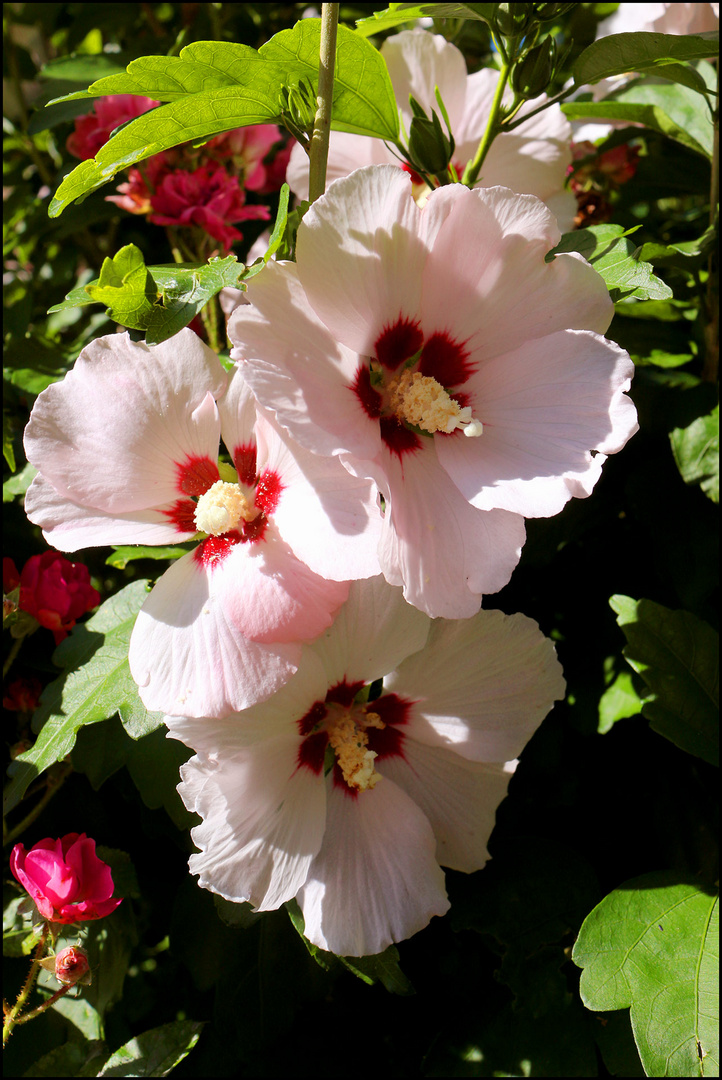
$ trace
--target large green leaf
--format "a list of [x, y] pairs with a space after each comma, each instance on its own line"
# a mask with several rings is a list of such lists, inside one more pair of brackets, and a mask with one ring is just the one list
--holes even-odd
[[609, 604], [618, 616], [617, 622], [628, 640], [623, 654], [631, 666], [641, 677], [654, 695], [642, 703], [642, 712], [654, 729], [683, 749], [715, 765], [719, 763], [718, 701], [719, 693], [718, 634], [706, 623], [688, 611], [673, 611], [648, 599], [637, 601], [623, 595], [614, 595]]
[[564, 234], [559, 244], [547, 256], [548, 261], [551, 256], [564, 252], [576, 251], [583, 255], [602, 276], [615, 302], [632, 297], [636, 299], [666, 299], [672, 296], [672, 290], [662, 281], [654, 275], [652, 265], [639, 259], [640, 251], [626, 234], [622, 226], [611, 224], [602, 224]]
[[570, 120], [590, 119], [595, 120], [618, 120], [641, 124], [679, 142], [707, 158], [711, 158], [713, 145], [713, 126], [710, 112], [705, 99], [693, 90], [683, 86], [658, 83], [641, 79], [631, 84], [629, 88], [601, 101], [576, 101], [563, 103], [561, 108]]
[[571, 957], [583, 971], [580, 986], [582, 1000], [589, 1010], [604, 1011], [631, 1008], [632, 1028], [647, 1076], [718, 1076], [719, 1043], [718, 1026], [718, 899], [694, 883], [680, 883], [673, 872], [647, 875], [627, 882], [604, 899], [584, 921]]
[[119, 713], [128, 734], [137, 739], [162, 725], [162, 714], [149, 713], [142, 704], [128, 666], [128, 647], [136, 616], [147, 596], [147, 581], [139, 580], [133, 582], [107, 600], [87, 623], [77, 625], [55, 652], [54, 660], [67, 671], [44, 689], [40, 705], [33, 718], [33, 728], [40, 732], [33, 747], [17, 757], [8, 770], [12, 779], [5, 792], [5, 813], [16, 806], [32, 780], [71, 751], [79, 729]]
[[145, 1032], [130, 1040], [114, 1052], [97, 1075], [101, 1077], [162, 1077], [168, 1075], [187, 1055], [195, 1047], [204, 1025], [201, 1021], [178, 1020]]
[[708, 497], [715, 503], [719, 503], [719, 404], [710, 413], [698, 417], [687, 426], [676, 428], [669, 434], [673, 453], [680, 473], [687, 484], [698, 484]]
[[[257, 53], [251, 47], [219, 42], [197, 42], [183, 48], [179, 57], [147, 57], [131, 62], [127, 74], [110, 76], [91, 85], [87, 96], [111, 93], [141, 94], [168, 102], [128, 123], [102, 147], [94, 159], [81, 162], [62, 182], [49, 206], [50, 217], [58, 216], [71, 201], [83, 197], [112, 179], [119, 171], [160, 152], [191, 140], [200, 142], [216, 134], [247, 125], [280, 121], [282, 109], [281, 88], [307, 81], [315, 95], [318, 80], [320, 19], [306, 19], [272, 37]], [[332, 128], [393, 140], [399, 135], [397, 107], [386, 65], [377, 50], [362, 36], [340, 25], [338, 33]]]
[[453, 3], [391, 3], [385, 10], [375, 13], [371, 16], [357, 20], [357, 32], [365, 36], [370, 36], [409, 21], [430, 17], [439, 18], [470, 19], [490, 22], [494, 14], [497, 4]]
[[[691, 35], [672, 35], [643, 32], [608, 35], [594, 42], [580, 54], [573, 66], [573, 73], [576, 85], [593, 84], [605, 78], [629, 72], [652, 72], [664, 76], [664, 67], [717, 55], [719, 47], [719, 36], [717, 31]], [[705, 82], [700, 78], [700, 89], [704, 90]]]

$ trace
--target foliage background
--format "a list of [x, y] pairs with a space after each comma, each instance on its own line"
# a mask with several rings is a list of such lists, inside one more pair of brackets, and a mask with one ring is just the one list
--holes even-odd
[[[257, 916], [200, 890], [187, 871], [192, 820], [175, 793], [178, 765], [191, 753], [156, 730], [132, 740], [111, 707], [80, 733], [71, 754], [44, 774], [8, 819], [11, 830], [50, 789], [53, 796], [19, 838], [28, 847], [45, 836], [85, 831], [107, 850], [117, 884], [128, 898], [115, 915], [89, 930], [97, 974], [93, 988], [14, 1033], [4, 1061], [8, 1075], [74, 1075], [68, 1043], [86, 1059], [85, 1037], [115, 1049], [136, 1035], [180, 1019], [206, 1023], [197, 1046], [175, 1069], [177, 1076], [339, 1076], [644, 1075], [626, 1010], [595, 1012], [584, 1007], [571, 951], [583, 920], [607, 894], [642, 875], [666, 871], [665, 884], [691, 882], [704, 892], [717, 880], [717, 787], [709, 754], [687, 753], [650, 726], [649, 685], [622, 655], [627, 642], [609, 598], [623, 596], [690, 613], [683, 629], [672, 619], [671, 650], [679, 655], [680, 633], [699, 657], [707, 647], [699, 622], [717, 629], [717, 526], [711, 414], [716, 402], [716, 371], [710, 362], [710, 255], [699, 243], [709, 224], [710, 160], [657, 132], [625, 129], [613, 141], [636, 138], [642, 154], [636, 176], [614, 195], [613, 223], [641, 229], [633, 237], [655, 268], [674, 296], [619, 307], [608, 336], [628, 349], [639, 366], [632, 391], [642, 428], [622, 453], [609, 459], [592, 498], [572, 501], [555, 519], [528, 522], [528, 543], [510, 584], [484, 606], [525, 612], [555, 641], [568, 683], [568, 700], [555, 708], [527, 747], [497, 819], [488, 867], [472, 876], [447, 873], [452, 913], [398, 947], [399, 960], [373, 970], [373, 986], [329, 956], [323, 968], [309, 952], [285, 910]], [[164, 230], [116, 210], [101, 188], [54, 220], [46, 216], [49, 198], [74, 162], [65, 149], [73, 109], [45, 129], [34, 108], [62, 93], [85, 88], [104, 62], [120, 68], [136, 56], [168, 53], [196, 40], [237, 41], [256, 47], [301, 17], [302, 4], [18, 4], [4, 5], [6, 104], [5, 137], [5, 551], [18, 565], [47, 546], [21, 509], [28, 478], [20, 439], [36, 394], [70, 368], [84, 344], [116, 325], [95, 305], [46, 314], [71, 290], [97, 276], [103, 258], [133, 242], [150, 265], [173, 261]], [[95, 645], [81, 626], [55, 656], [51, 634], [41, 629], [25, 642], [11, 672], [50, 683]], [[92, 550], [81, 553], [104, 600], [135, 581], [158, 576], [163, 565]], [[577, 4], [554, 27], [560, 41], [574, 40], [555, 90], [612, 5]], [[493, 59], [486, 22], [443, 19], [434, 26], [464, 50], [471, 70]], [[656, 647], [666, 616], [657, 608], [626, 608], [620, 617]], [[7, 750], [36, 737], [29, 714], [4, 711]], [[64, 85], [37, 73], [50, 59], [77, 58]], [[10, 954], [5, 967], [10, 996], [26, 977], [28, 958]], [[379, 5], [342, 5], [341, 20], [351, 26]], [[658, 652], [635, 666], [664, 674], [669, 659]], [[694, 663], [682, 657], [683, 679], [700, 682]], [[67, 1049], [34, 1071], [33, 1063], [62, 1045]], [[244, 225], [245, 250], [260, 227]], [[18, 895], [6, 873], [6, 903]]]

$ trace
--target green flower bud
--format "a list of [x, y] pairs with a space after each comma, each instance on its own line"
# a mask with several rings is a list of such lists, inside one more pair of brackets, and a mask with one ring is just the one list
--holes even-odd
[[553, 20], [563, 14], [575, 5], [571, 3], [536, 3], [532, 5], [535, 20], [542, 23]]
[[533, 17], [533, 3], [499, 3], [493, 17], [492, 30], [504, 37], [515, 37], [525, 33]]
[[527, 99], [534, 98], [544, 92], [552, 79], [556, 62], [556, 45], [553, 37], [549, 36], [520, 57], [514, 66], [511, 76], [511, 85], [518, 96]]
[[428, 118], [423, 109], [411, 95], [410, 102], [414, 116], [411, 122], [409, 136], [409, 153], [413, 164], [419, 171], [433, 175], [445, 172], [452, 157], [455, 146], [453, 137], [447, 137], [442, 129], [436, 110], [432, 110], [432, 119]]

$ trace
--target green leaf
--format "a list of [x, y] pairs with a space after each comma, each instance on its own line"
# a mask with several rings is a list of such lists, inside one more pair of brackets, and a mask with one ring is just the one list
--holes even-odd
[[719, 503], [719, 404], [710, 413], [698, 417], [686, 427], [675, 428], [669, 435], [676, 464], [686, 484], [699, 484], [703, 492], [715, 503]]
[[162, 1077], [168, 1075], [188, 1054], [195, 1046], [204, 1026], [201, 1022], [179, 1020], [148, 1031], [132, 1039], [121, 1047], [111, 1056], [97, 1075], [101, 1077]]
[[357, 32], [365, 36], [370, 36], [406, 22], [428, 17], [456, 19], [469, 19], [490, 22], [496, 10], [497, 4], [429, 3], [391, 3], [385, 10], [375, 13], [371, 16], [357, 20]]
[[636, 366], [644, 367], [648, 366], [666, 368], [677, 368], [685, 365], [693, 360], [693, 355], [690, 353], [670, 353], [664, 350], [652, 348], [647, 355], [642, 355], [634, 354], [632, 357]]
[[15, 473], [16, 467], [13, 438], [14, 428], [10, 414], [3, 413], [3, 456], [11, 471]]
[[389, 992], [403, 996], [407, 996], [415, 993], [413, 986], [399, 967], [399, 954], [395, 946], [391, 945], [383, 953], [361, 957], [343, 957], [321, 949], [309, 941], [305, 936], [305, 924], [302, 912], [297, 902], [293, 900], [284, 904], [293, 925], [302, 939], [309, 953], [324, 970], [331, 971], [339, 962], [370, 986], [379, 980]]
[[719, 677], [718, 634], [706, 623], [687, 611], [673, 611], [646, 598], [638, 601], [622, 595], [614, 595], [609, 604], [618, 616], [617, 621], [627, 640], [624, 655], [630, 665], [644, 680], [653, 696], [643, 702], [642, 713], [650, 722], [652, 728], [669, 739], [682, 749], [716, 765], [719, 761], [718, 705]]
[[619, 673], [614, 681], [600, 698], [599, 705], [599, 720], [597, 731], [601, 734], [607, 733], [618, 720], [635, 716], [642, 711], [643, 699], [639, 697], [634, 685], [632, 673], [626, 670]]
[[[297, 84], [300, 79], [308, 80], [314, 91], [317, 86], [320, 38], [320, 19], [306, 19], [272, 37], [257, 53], [251, 47], [224, 42], [196, 42], [182, 49], [179, 57], [144, 57], [130, 63], [127, 74], [110, 76], [90, 85], [90, 94], [129, 93], [145, 95], [168, 102], [128, 123], [101, 148], [95, 158], [83, 161], [63, 180], [49, 206], [49, 215], [56, 218], [69, 204], [102, 186], [121, 170], [169, 148], [190, 141], [200, 143], [214, 135], [248, 125], [280, 121], [282, 108], [280, 91], [283, 86]], [[338, 32], [332, 128], [396, 141], [398, 133], [398, 111], [386, 64], [380, 54], [364, 37], [341, 25]]]
[[711, 158], [713, 145], [713, 126], [709, 109], [703, 97], [686, 87], [674, 85], [666, 85], [644, 80], [638, 80], [622, 91], [609, 98], [596, 102], [566, 102], [560, 107], [570, 120], [589, 119], [621, 120], [631, 123], [640, 123], [677, 141], [707, 158]]
[[208, 263], [196, 266], [174, 264], [146, 267], [140, 250], [132, 243], [120, 250], [113, 259], [106, 259], [101, 270], [101, 278], [80, 289], [73, 289], [61, 303], [48, 310], [48, 314], [89, 303], [98, 302], [108, 305], [108, 315], [129, 328], [145, 331], [147, 344], [157, 344], [166, 340], [188, 325], [203, 307], [224, 287], [240, 288], [247, 268], [233, 255], [211, 258]]
[[13, 779], [6, 789], [5, 798], [6, 813], [18, 803], [32, 780], [71, 751], [78, 731], [82, 726], [102, 721], [118, 712], [131, 738], [139, 738], [163, 724], [161, 714], [149, 713], [142, 704], [128, 666], [128, 646], [136, 616], [147, 596], [147, 581], [134, 581], [105, 602], [87, 623], [77, 625], [54, 653], [54, 660], [67, 671], [44, 689], [40, 705], [33, 718], [33, 730], [40, 730], [36, 743], [30, 750], [18, 756], [7, 770]]
[[585, 919], [571, 957], [583, 971], [579, 988], [583, 1002], [589, 1010], [602, 1011], [630, 1008], [633, 1033], [647, 1076], [718, 1076], [719, 1040], [717, 1026], [718, 1004], [718, 900], [694, 883], [680, 883], [673, 872], [648, 874], [628, 882], [607, 896]]
[[106, 257], [103, 262], [98, 282], [89, 284], [84, 288], [91, 300], [106, 305], [108, 316], [122, 325], [137, 329], [144, 329], [151, 323], [158, 296], [158, 290], [146, 266], [141, 252], [133, 243], [121, 248], [113, 258]]
[[3, 913], [3, 956], [20, 957], [30, 955], [36, 947], [42, 933], [33, 930], [31, 913], [35, 910], [34, 905], [27, 893], [23, 891], [20, 895], [11, 894], [11, 899], [5, 902]]
[[[651, 72], [664, 77], [664, 68], [669, 65], [716, 56], [719, 49], [719, 34], [715, 31], [691, 35], [677, 35], [641, 32], [609, 35], [595, 41], [580, 54], [573, 66], [574, 81], [577, 86], [596, 83], [605, 78], [630, 72]], [[702, 93], [706, 83], [700, 78]]]
[[19, 495], [24, 495], [33, 479], [37, 473], [37, 469], [29, 463], [26, 464], [21, 471], [3, 482], [3, 502], [12, 502]]
[[111, 1052], [101, 1040], [69, 1041], [45, 1054], [23, 1073], [25, 1077], [45, 1078], [64, 1077], [94, 1077], [98, 1075], [98, 1071]]
[[614, 302], [631, 297], [642, 300], [653, 299], [666, 299], [672, 296], [672, 290], [654, 274], [650, 264], [641, 260], [639, 256], [640, 251], [629, 238], [621, 225], [602, 224], [564, 234], [559, 244], [546, 256], [547, 260], [559, 253], [575, 251], [583, 255], [603, 277]]
[[[398, 108], [386, 64], [382, 55], [360, 34], [340, 24], [338, 30], [332, 118], [332, 129], [396, 141], [399, 131]], [[292, 29], [281, 31], [260, 48], [259, 55], [268, 63], [274, 65], [276, 86], [303, 79], [309, 82], [316, 94], [320, 45], [320, 19], [305, 19], [298, 22]]]
[[164, 547], [126, 546], [118, 546], [106, 560], [106, 565], [119, 569], [124, 569], [130, 562], [142, 559], [164, 560], [180, 558], [188, 552], [189, 548], [181, 545]]
[[641, 258], [656, 263], [689, 271], [694, 271], [704, 264], [715, 249], [717, 242], [717, 228], [711, 224], [697, 240], [678, 243], [663, 244], [652, 242], [645, 243], [642, 247], [640, 254]]

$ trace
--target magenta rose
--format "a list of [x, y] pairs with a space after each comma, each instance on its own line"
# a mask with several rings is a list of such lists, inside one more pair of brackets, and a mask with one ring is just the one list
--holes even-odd
[[20, 578], [20, 590], [19, 607], [34, 617], [40, 624], [53, 632], [57, 644], [64, 639], [79, 617], [100, 603], [100, 595], [90, 583], [90, 572], [84, 564], [70, 562], [57, 551], [47, 551], [40, 555], [32, 556], [24, 566]]
[[149, 221], [159, 225], [182, 226], [197, 225], [220, 243], [226, 252], [235, 241], [242, 239], [242, 234], [232, 227], [232, 223], [249, 219], [268, 219], [271, 213], [266, 206], [246, 206], [244, 193], [237, 178], [229, 176], [222, 166], [208, 163], [192, 172], [178, 171], [165, 175], [150, 200], [153, 211]]
[[47, 838], [40, 841], [27, 852], [21, 843], [14, 846], [10, 859], [11, 872], [33, 899], [42, 917], [49, 922], [68, 924], [93, 920], [107, 916], [121, 903], [121, 899], [111, 899], [114, 887], [110, 867], [98, 858], [95, 852], [95, 841], [82, 834], [71, 833], [58, 840]]
[[93, 158], [118, 126], [141, 115], [160, 103], [149, 98], [135, 95], [112, 95], [97, 99], [93, 112], [75, 118], [75, 129], [66, 142], [67, 149], [74, 156], [82, 160]]

